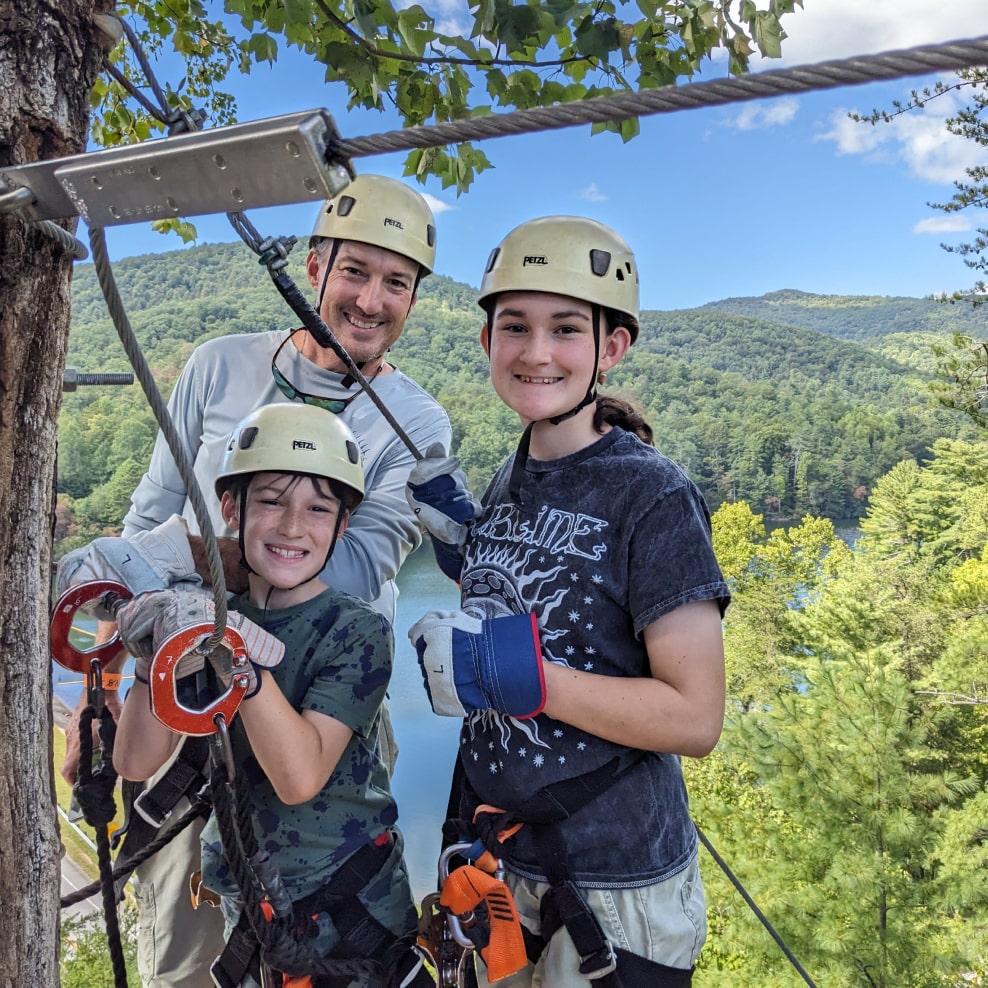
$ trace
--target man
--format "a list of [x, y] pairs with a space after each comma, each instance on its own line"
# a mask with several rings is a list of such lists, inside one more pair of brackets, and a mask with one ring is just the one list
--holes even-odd
[[[332, 349], [323, 349], [306, 329], [229, 336], [205, 342], [193, 352], [169, 400], [169, 412], [203, 491], [211, 492], [230, 436], [238, 422], [254, 409], [272, 402], [298, 400], [337, 413], [357, 437], [366, 471], [366, 495], [321, 575], [325, 583], [363, 598], [393, 622], [397, 590], [393, 581], [403, 561], [421, 542], [420, 527], [405, 497], [405, 485], [415, 459]], [[441, 406], [385, 358], [388, 350], [402, 333], [421, 279], [432, 271], [435, 255], [435, 221], [423, 197], [399, 181], [378, 176], [360, 176], [320, 211], [309, 245], [305, 271], [322, 318], [418, 449], [451, 445], [451, 426]], [[145, 988], [209, 988], [208, 966], [222, 949], [222, 921], [217, 910], [190, 908], [188, 875], [198, 867], [200, 825], [192, 825], [138, 869], [138, 963]], [[198, 529], [183, 483], [162, 435], [158, 435], [148, 470], [135, 490], [124, 524], [124, 538], [150, 531], [178, 513], [195, 534]], [[219, 502], [207, 497], [213, 528], [219, 538], [233, 534], [221, 516]], [[224, 540], [225, 571], [234, 574], [241, 555], [236, 542]], [[78, 742], [74, 737], [61, 772], [71, 782], [78, 760]], [[142, 817], [160, 818], [162, 806], [152, 791], [153, 802], [144, 800]], [[201, 542], [192, 541], [201, 565]], [[184, 801], [171, 812], [179, 818]]]

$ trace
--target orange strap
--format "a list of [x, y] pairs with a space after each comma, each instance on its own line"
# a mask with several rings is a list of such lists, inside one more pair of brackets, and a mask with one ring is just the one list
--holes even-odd
[[[498, 859], [490, 852], [486, 850], [476, 859], [475, 863], [478, 867], [491, 874], [495, 872], [498, 866]], [[506, 813], [506, 811], [488, 804], [479, 804], [474, 812], [473, 821], [475, 823], [479, 815], [483, 813], [498, 815]], [[524, 824], [519, 822], [497, 833], [497, 839], [501, 844], [518, 832]]]
[[282, 988], [312, 988], [313, 983], [310, 975], [298, 976], [291, 976], [287, 974], [283, 976]]
[[490, 941], [480, 952], [487, 966], [487, 981], [494, 982], [523, 969], [528, 962], [520, 921], [510, 892], [505, 883], [474, 866], [466, 865], [456, 869], [449, 874], [441, 890], [440, 903], [459, 917], [474, 910], [482, 902], [486, 903], [490, 924]]
[[204, 905], [219, 907], [221, 899], [219, 895], [204, 885], [202, 881], [202, 874], [199, 869], [190, 874], [189, 883], [189, 889], [193, 909], [197, 909]]

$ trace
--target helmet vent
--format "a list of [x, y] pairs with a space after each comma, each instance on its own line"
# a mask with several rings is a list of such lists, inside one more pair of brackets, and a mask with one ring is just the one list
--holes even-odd
[[355, 442], [347, 439], [346, 444], [347, 455], [351, 463], [356, 464], [360, 463], [360, 457], [359, 450]]
[[497, 259], [500, 253], [500, 247], [496, 247], [491, 251], [485, 271], [485, 273], [492, 271], [495, 265]]
[[350, 214], [356, 202], [354, 197], [346, 195], [342, 195], [338, 201], [336, 209], [338, 216], [344, 217]]
[[590, 250], [590, 263], [592, 272], [596, 275], [602, 277], [606, 275], [610, 266], [611, 256], [611, 252], [597, 249]]
[[435, 226], [431, 224], [427, 224], [427, 242], [430, 247], [434, 247], [436, 242], [436, 230]]
[[239, 445], [241, 449], [250, 449], [257, 437], [259, 430], [257, 427], [247, 427], [241, 431], [239, 439]]

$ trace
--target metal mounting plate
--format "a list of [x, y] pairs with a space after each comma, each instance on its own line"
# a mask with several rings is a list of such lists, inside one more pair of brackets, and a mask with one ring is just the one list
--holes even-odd
[[327, 148], [339, 138], [332, 116], [326, 110], [314, 110], [192, 133], [2, 170], [0, 178], [8, 187], [28, 187], [36, 200], [18, 211], [32, 221], [81, 215], [92, 227], [103, 227], [160, 219], [227, 212], [332, 198], [347, 185], [351, 177], [345, 165], [327, 163]]

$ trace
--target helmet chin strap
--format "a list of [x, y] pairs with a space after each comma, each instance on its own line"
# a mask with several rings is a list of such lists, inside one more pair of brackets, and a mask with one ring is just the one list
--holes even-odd
[[[594, 348], [594, 369], [588, 389], [581, 401], [567, 412], [538, 421], [557, 425], [575, 416], [586, 407], [596, 401], [597, 368], [600, 354], [601, 306], [592, 303], [591, 307]], [[520, 493], [528, 459], [533, 427], [539, 422], [531, 422], [525, 429], [518, 445], [509, 480], [509, 495], [513, 502], [520, 505]]]

